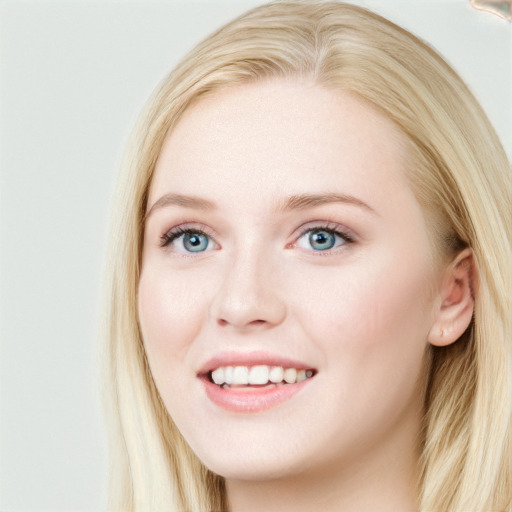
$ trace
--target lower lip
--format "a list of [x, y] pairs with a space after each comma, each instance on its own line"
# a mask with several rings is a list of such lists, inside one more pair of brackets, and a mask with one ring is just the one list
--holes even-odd
[[278, 385], [272, 388], [254, 388], [241, 390], [234, 388], [223, 388], [211, 382], [207, 379], [203, 377], [203, 381], [207, 397], [216, 405], [230, 412], [249, 413], [254, 413], [264, 411], [273, 408], [290, 399], [301, 390], [308, 385], [311, 378], [304, 380], [299, 383]]

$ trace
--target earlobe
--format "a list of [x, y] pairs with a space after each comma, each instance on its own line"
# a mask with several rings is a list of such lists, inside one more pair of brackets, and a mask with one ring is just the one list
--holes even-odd
[[428, 340], [433, 346], [446, 346], [457, 341], [466, 330], [472, 319], [474, 308], [474, 295], [476, 276], [476, 271], [472, 251], [468, 248], [459, 253], [446, 268], [439, 294], [439, 305], [435, 316], [435, 320], [429, 333]]

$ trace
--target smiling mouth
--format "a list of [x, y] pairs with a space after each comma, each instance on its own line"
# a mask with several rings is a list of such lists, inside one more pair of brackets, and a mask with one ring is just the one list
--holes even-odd
[[271, 389], [280, 386], [296, 384], [311, 378], [315, 375], [316, 371], [313, 369], [309, 369], [278, 366], [260, 365], [252, 366], [222, 366], [208, 372], [206, 376], [209, 381], [224, 389], [248, 390], [253, 389]]
[[317, 373], [315, 369], [302, 366], [295, 367], [286, 365], [280, 366], [276, 362], [272, 365], [260, 364], [215, 366], [197, 375], [203, 382], [206, 395], [213, 404], [231, 413], [261, 413], [290, 400], [304, 389], [314, 378]]

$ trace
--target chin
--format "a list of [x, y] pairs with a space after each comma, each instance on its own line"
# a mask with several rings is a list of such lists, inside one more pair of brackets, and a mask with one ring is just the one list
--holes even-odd
[[251, 436], [253, 439], [226, 439], [227, 442], [210, 443], [202, 449], [198, 447], [192, 447], [203, 464], [211, 471], [229, 480], [249, 480], [258, 481], [278, 479], [302, 472], [309, 464], [303, 448], [299, 448], [304, 443], [294, 441], [288, 436], [288, 441], [274, 437], [273, 441], [262, 437]]
[[207, 468], [211, 471], [223, 477], [227, 480], [262, 481], [281, 479], [299, 473], [299, 471], [293, 463], [282, 460], [275, 460], [278, 459], [270, 454], [269, 455], [261, 456], [256, 459], [248, 459], [244, 461], [217, 460], [213, 461], [208, 460], [204, 462]]

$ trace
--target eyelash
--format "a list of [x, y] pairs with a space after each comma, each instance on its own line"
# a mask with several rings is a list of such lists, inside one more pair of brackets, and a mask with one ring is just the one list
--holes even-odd
[[297, 242], [306, 234], [314, 231], [325, 232], [338, 237], [342, 239], [344, 243], [331, 249], [323, 250], [318, 250], [310, 249], [316, 255], [329, 255], [336, 251], [343, 250], [345, 246], [355, 243], [355, 238], [339, 225], [335, 223], [312, 224], [310, 223], [301, 228], [300, 232], [296, 239], [290, 246], [295, 247], [297, 246]]
[[[302, 227], [298, 235], [293, 242], [285, 246], [288, 248], [297, 247], [297, 242], [306, 234], [313, 231], [322, 231], [338, 237], [342, 239], [344, 243], [332, 249], [322, 250], [317, 250], [311, 249], [311, 252], [320, 255], [325, 255], [332, 254], [333, 251], [340, 250], [345, 246], [355, 242], [354, 237], [345, 230], [341, 229], [339, 225], [334, 223], [313, 224], [309, 223], [306, 226]], [[215, 243], [213, 236], [204, 229], [185, 226], [177, 226], [163, 234], [160, 238], [160, 246], [165, 247], [169, 246], [176, 240], [186, 234], [199, 234], [207, 237]]]
[[165, 247], [169, 245], [177, 239], [186, 234], [200, 234], [212, 239], [212, 235], [207, 232], [204, 229], [184, 226], [178, 226], [173, 228], [165, 233], [160, 237], [160, 246]]

